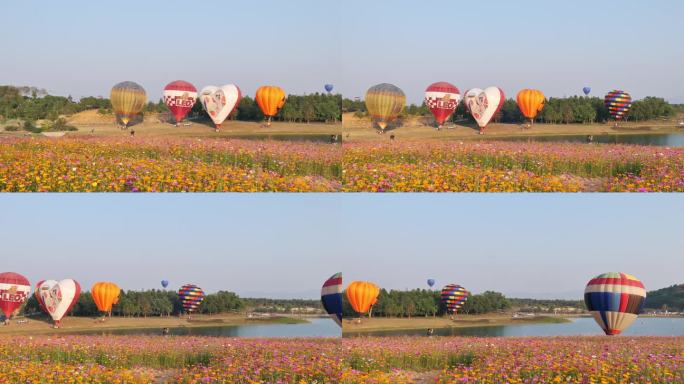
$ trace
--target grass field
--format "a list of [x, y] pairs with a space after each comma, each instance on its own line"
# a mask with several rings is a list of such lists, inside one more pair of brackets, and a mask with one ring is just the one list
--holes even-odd
[[0, 335], [13, 335], [50, 333], [48, 334], [98, 331], [126, 329], [169, 328], [183, 327], [188, 328], [262, 324], [292, 324], [308, 322], [303, 318], [285, 317], [281, 316], [250, 318], [240, 314], [231, 314], [209, 315], [195, 314], [189, 319], [185, 316], [151, 317], [111, 317], [102, 322], [100, 318], [67, 316], [62, 321], [59, 329], [52, 328], [52, 322], [46, 316], [25, 318], [28, 322], [19, 323], [15, 320], [11, 321], [10, 326], [0, 326]]
[[453, 320], [448, 317], [441, 316], [435, 317], [392, 318], [377, 317], [360, 319], [352, 318], [345, 318], [343, 325], [343, 332], [370, 332], [375, 331], [419, 329], [438, 328], [456, 328], [489, 326], [523, 324], [534, 323], [559, 323], [568, 322], [568, 320], [562, 317], [548, 316], [542, 316], [515, 318], [508, 314], [498, 315], [456, 315]]
[[684, 133], [684, 127], [678, 124], [684, 116], [667, 121], [629, 122], [621, 122], [617, 128], [611, 123], [583, 124], [547, 124], [537, 123], [529, 127], [518, 124], [502, 124], [492, 123], [486, 128], [484, 136], [479, 134], [479, 129], [473, 124], [449, 124], [439, 131], [435, 129], [433, 118], [409, 116], [391, 126], [384, 135], [380, 135], [378, 130], [372, 128], [369, 118], [358, 118], [352, 113], [344, 113], [343, 118], [343, 134], [345, 139], [352, 141], [389, 141], [389, 135], [394, 135], [396, 140], [435, 139], [452, 140], [487, 140], [520, 136], [592, 135], [619, 135], [644, 134]]

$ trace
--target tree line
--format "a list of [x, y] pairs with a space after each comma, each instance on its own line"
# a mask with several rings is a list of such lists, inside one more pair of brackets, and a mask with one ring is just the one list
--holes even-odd
[[[371, 316], [382, 317], [404, 317], [409, 318], [417, 316], [440, 316], [446, 314], [446, 309], [442, 303], [439, 291], [417, 289], [405, 291], [381, 289], [377, 302], [370, 312]], [[458, 313], [469, 314], [480, 314], [503, 311], [510, 308], [510, 301], [500, 292], [488, 291], [479, 294], [471, 294]], [[343, 317], [355, 317], [359, 316], [353, 309], [345, 295], [343, 295]]]
[[[540, 122], [556, 124], [581, 124], [610, 121], [611, 117], [603, 99], [596, 97], [589, 97], [574, 96], [563, 98], [548, 98], [544, 107], [535, 120]], [[634, 101], [628, 114], [626, 120], [635, 122], [673, 117], [677, 113], [684, 113], [684, 106], [667, 103], [663, 98], [653, 97], [647, 97], [643, 99]], [[499, 113], [495, 117], [493, 121], [503, 123], [522, 123], [526, 120], [520, 111], [514, 99], [506, 99]], [[364, 117], [367, 112], [363, 101], [357, 100], [343, 99], [342, 104], [342, 112], [355, 112], [357, 117]], [[400, 117], [413, 116], [423, 116], [428, 117], [432, 115], [424, 102], [422, 105], [410, 104], [405, 108]], [[466, 120], [474, 124], [474, 120], [467, 111], [465, 104], [460, 102], [451, 120]]]
[[[227, 291], [219, 291], [215, 293], [206, 294], [197, 312], [211, 315], [230, 312], [245, 311], [268, 313], [285, 313], [300, 312], [305, 308], [312, 308], [315, 312], [319, 312], [323, 309], [319, 299], [279, 299], [257, 298], [240, 298], [237, 294]], [[155, 289], [142, 291], [121, 291], [118, 303], [112, 306], [112, 316], [138, 317], [178, 315], [184, 312], [176, 291]], [[82, 292], [70, 313], [75, 316], [96, 316], [101, 315], [90, 292]], [[31, 315], [42, 312], [35, 295], [31, 295], [23, 306], [22, 313]]]
[[[100, 97], [84, 97], [75, 102], [71, 96], [66, 97], [49, 95], [46, 91], [40, 89], [27, 87], [0, 86], [0, 121], [10, 119], [18, 119], [26, 121], [46, 120], [55, 121], [62, 116], [69, 116], [82, 111], [95, 109], [104, 114], [112, 113], [112, 107], [109, 99]], [[274, 119], [289, 122], [326, 122], [335, 123], [341, 121], [341, 95], [320, 93], [304, 95], [289, 95], [284, 106]], [[233, 114], [232, 119], [248, 121], [261, 121], [264, 117], [254, 99], [249, 96], [243, 96], [237, 109]], [[143, 112], [164, 113], [169, 111], [163, 100], [159, 98], [158, 102], [150, 101], [146, 105]], [[192, 117], [209, 119], [198, 101], [190, 112]]]

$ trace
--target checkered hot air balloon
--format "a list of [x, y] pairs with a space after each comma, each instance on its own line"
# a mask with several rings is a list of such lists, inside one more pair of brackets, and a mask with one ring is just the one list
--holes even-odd
[[613, 90], [606, 95], [604, 99], [604, 103], [606, 107], [611, 115], [615, 120], [622, 120], [629, 111], [632, 104], [632, 99], [629, 93], [625, 92], [621, 90]]
[[439, 82], [429, 85], [425, 91], [425, 104], [434, 116], [439, 127], [441, 127], [444, 123], [455, 111], [461, 99], [460, 90], [455, 86], [447, 82]]
[[593, 316], [595, 320], [607, 335], [618, 335], [631, 324], [642, 311], [646, 296], [646, 291], [643, 283], [633, 276], [623, 273], [604, 273], [590, 280], [585, 289], [584, 298], [587, 308]]
[[461, 286], [456, 284], [448, 284], [442, 288], [441, 295], [441, 301], [449, 314], [453, 314], [457, 312], [457, 310], [461, 308], [467, 300], [468, 294], [469, 294], [467, 290]]
[[0, 309], [7, 319], [11, 318], [12, 314], [27, 300], [31, 288], [30, 283], [27, 278], [20, 274], [12, 272], [0, 273]]
[[163, 98], [165, 103], [174, 117], [178, 124], [191, 110], [196, 102], [198, 93], [194, 85], [188, 82], [180, 80], [176, 80], [166, 85], [163, 92]]
[[321, 300], [324, 308], [333, 320], [340, 326], [342, 326], [342, 273], [337, 273], [325, 281], [321, 290]]
[[185, 312], [191, 313], [196, 311], [199, 307], [204, 298], [205, 294], [201, 288], [193, 284], [186, 284], [180, 288], [178, 293], [179, 299]]

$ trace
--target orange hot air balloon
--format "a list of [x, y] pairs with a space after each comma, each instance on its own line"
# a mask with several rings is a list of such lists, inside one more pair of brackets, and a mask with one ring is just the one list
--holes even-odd
[[110, 313], [113, 305], [118, 303], [120, 292], [120, 288], [115, 284], [111, 282], [97, 282], [92, 286], [91, 291], [93, 299], [99, 311]]
[[522, 89], [517, 95], [517, 103], [520, 110], [525, 117], [529, 119], [533, 122], [538, 113], [543, 109], [545, 102], [545, 96], [541, 91], [532, 89]]
[[268, 121], [267, 126], [270, 126], [272, 117], [275, 116], [284, 105], [286, 100], [286, 96], [284, 91], [282, 88], [275, 86], [262, 86], [257, 89], [255, 99], [256, 102], [260, 108], [264, 115], [268, 117]]
[[371, 306], [376, 303], [380, 290], [378, 286], [370, 282], [358, 281], [354, 281], [347, 286], [346, 295], [350, 304], [356, 312], [361, 314], [369, 312]]

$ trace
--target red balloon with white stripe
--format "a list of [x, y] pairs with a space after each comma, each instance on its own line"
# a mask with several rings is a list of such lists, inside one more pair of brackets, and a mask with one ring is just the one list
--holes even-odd
[[179, 123], [190, 112], [197, 100], [197, 90], [194, 85], [188, 82], [180, 80], [176, 80], [166, 85], [163, 92], [163, 98], [165, 103], [173, 115], [177, 123]]
[[11, 318], [12, 314], [26, 301], [29, 295], [31, 287], [27, 278], [20, 274], [12, 272], [6, 272], [4, 273], [0, 273], [0, 308], [5, 315], [6, 319]]
[[455, 86], [447, 82], [437, 82], [428, 86], [425, 92], [425, 103], [426, 105], [434, 116], [439, 127], [441, 127], [444, 123], [455, 111], [461, 99], [460, 90]]

